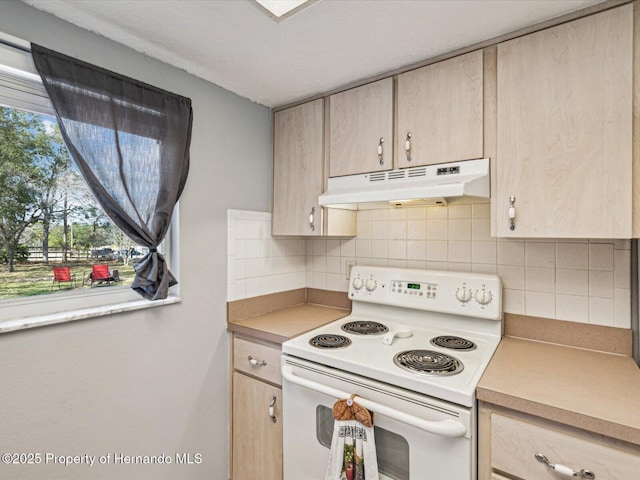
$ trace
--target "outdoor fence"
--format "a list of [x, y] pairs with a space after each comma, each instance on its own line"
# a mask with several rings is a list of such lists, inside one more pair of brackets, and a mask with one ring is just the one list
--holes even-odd
[[[67, 261], [84, 261], [91, 258], [91, 250], [80, 250], [75, 249], [67, 251]], [[31, 263], [38, 263], [44, 260], [42, 247], [29, 247], [29, 255], [27, 261]], [[63, 250], [55, 248], [48, 248], [48, 259], [50, 263], [63, 263]]]

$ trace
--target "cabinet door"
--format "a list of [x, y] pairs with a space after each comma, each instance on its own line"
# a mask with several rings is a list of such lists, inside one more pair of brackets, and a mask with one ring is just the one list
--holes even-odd
[[[282, 399], [281, 390], [265, 383], [239, 373], [233, 372], [233, 442], [232, 446], [233, 464], [232, 476], [233, 480], [282, 480], [282, 422], [281, 415]], [[275, 397], [274, 409], [275, 423], [269, 413], [269, 406]]]
[[483, 158], [483, 52], [479, 50], [399, 75], [397, 86], [397, 103], [398, 107], [396, 149], [397, 164], [400, 168], [480, 158]]
[[[317, 100], [274, 113], [274, 181], [272, 225], [272, 235], [316, 236], [321, 234], [321, 215], [318, 199], [323, 187], [324, 137], [324, 107], [322, 98]], [[312, 215], [313, 222], [308, 221]]]
[[[627, 5], [499, 44], [498, 49], [497, 196], [496, 200], [497, 232], [498, 236], [594, 238], [631, 238], [632, 158], [632, 5]], [[510, 230], [509, 207], [511, 196], [515, 196], [515, 229]]]
[[329, 98], [330, 106], [330, 142], [329, 160], [331, 177], [387, 170], [392, 169], [393, 141], [393, 78], [389, 78], [333, 95]]

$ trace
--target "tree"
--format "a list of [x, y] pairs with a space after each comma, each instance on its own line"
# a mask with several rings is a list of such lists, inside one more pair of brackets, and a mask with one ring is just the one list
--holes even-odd
[[109, 218], [104, 212], [95, 199], [95, 198], [78, 172], [72, 172], [67, 177], [67, 181], [69, 185], [75, 185], [75, 187], [69, 189], [70, 211], [73, 220], [89, 228], [80, 228], [76, 225], [75, 240], [76, 245], [91, 249], [104, 244], [112, 243], [110, 230], [111, 222]]
[[[78, 228], [88, 223], [99, 225], [105, 221], [105, 217], [87, 186], [85, 181], [77, 170], [69, 167], [61, 178], [59, 189], [64, 195], [62, 200], [63, 208], [57, 218], [62, 220], [62, 241], [60, 245], [63, 250], [64, 262], [66, 258], [67, 251], [72, 249], [76, 246], [90, 248], [92, 244], [91, 242], [87, 243], [87, 239], [81, 232], [78, 236]], [[72, 231], [75, 227], [76, 231]]]
[[[42, 161], [41, 167], [42, 173], [40, 196], [40, 204], [42, 227], [42, 238], [43, 262], [47, 265], [49, 258], [49, 239], [52, 223], [59, 214], [63, 216], [65, 227], [65, 241], [66, 239], [66, 222], [69, 209], [67, 193], [65, 189], [66, 183], [65, 179], [71, 165], [69, 154], [63, 142], [58, 126], [54, 124], [50, 130], [45, 128], [45, 132], [48, 136], [47, 155]], [[68, 245], [66, 241], [62, 244], [63, 252], [63, 262], [67, 262], [67, 255]]]
[[39, 115], [34, 114], [11, 108], [0, 107], [0, 233], [7, 255], [10, 273], [15, 271], [14, 260], [21, 237], [26, 228], [43, 218], [43, 195], [52, 160], [56, 157], [56, 150]]

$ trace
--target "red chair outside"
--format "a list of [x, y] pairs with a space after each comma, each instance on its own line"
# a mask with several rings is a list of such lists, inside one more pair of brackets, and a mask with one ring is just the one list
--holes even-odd
[[111, 279], [109, 270], [109, 266], [105, 264], [106, 265], [93, 265], [92, 269], [91, 278], [91, 287], [93, 287], [95, 282], [104, 282], [106, 281], [108, 285]]
[[70, 285], [73, 283], [73, 288], [76, 288], [76, 283], [75, 274], [71, 274], [70, 267], [53, 267], [54, 278], [52, 283], [51, 290], [57, 282], [59, 289], [62, 283], [66, 283]]

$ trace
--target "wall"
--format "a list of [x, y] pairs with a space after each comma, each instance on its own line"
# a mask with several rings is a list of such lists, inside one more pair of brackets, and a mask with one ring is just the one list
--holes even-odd
[[[630, 241], [593, 240], [497, 239], [490, 236], [489, 203], [457, 203], [442, 207], [437, 206], [396, 209], [362, 210], [358, 212], [357, 237], [352, 239], [306, 239], [306, 287], [343, 291], [348, 289], [345, 270], [347, 260], [358, 264], [391, 266], [426, 269], [498, 273], [504, 284], [504, 312], [625, 328], [630, 328]], [[244, 292], [247, 298], [257, 290]]]
[[270, 110], [215, 86], [16, 1], [4, 1], [0, 3], [0, 30], [191, 98], [193, 102], [194, 116], [190, 173], [180, 205], [180, 272], [174, 272], [179, 276], [182, 300], [180, 304], [9, 334], [0, 335], [0, 452], [48, 452], [60, 455], [99, 455], [118, 452], [129, 455], [170, 455], [181, 452], [203, 454], [201, 465], [144, 465], [72, 466], [48, 465], [10, 466], [0, 464], [0, 478], [53, 480], [62, 478], [160, 480], [218, 480], [227, 478], [228, 452], [228, 340], [226, 330], [226, 267], [227, 209], [268, 210], [270, 201], [271, 151]]

